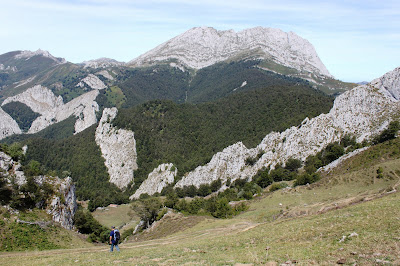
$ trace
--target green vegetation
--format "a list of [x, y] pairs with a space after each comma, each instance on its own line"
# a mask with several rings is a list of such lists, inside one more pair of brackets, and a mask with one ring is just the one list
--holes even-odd
[[88, 240], [90, 242], [99, 242], [108, 243], [109, 237], [110, 229], [102, 225], [96, 220], [94, 219], [92, 215], [89, 211], [85, 210], [81, 207], [79, 207], [75, 214], [74, 219], [74, 225], [80, 233], [89, 235]]
[[1, 108], [11, 116], [18, 124], [21, 130], [24, 132], [28, 131], [31, 126], [33, 121], [38, 117], [40, 116], [40, 114], [33, 112], [31, 108], [24, 104], [19, 102], [10, 102], [10, 103], [3, 105]]
[[214, 154], [222, 149], [239, 141], [243, 141], [246, 146], [252, 147], [258, 144], [266, 134], [273, 130], [280, 131], [299, 123], [306, 117], [313, 117], [329, 110], [332, 103], [332, 99], [308, 87], [302, 87], [298, 85], [254, 90], [235, 94], [215, 102], [194, 105], [188, 104], [177, 104], [167, 101], [154, 101], [128, 109], [120, 111], [113, 123], [116, 127], [129, 129], [135, 132], [135, 138], [137, 142], [138, 161], [139, 169], [135, 174], [135, 184], [134, 189], [138, 187], [152, 170], [161, 163], [172, 162], [177, 168], [179, 177], [192, 170], [199, 165], [203, 165], [209, 161]]
[[51, 217], [47, 214], [45, 210], [36, 209], [26, 210], [21, 210], [17, 213], [0, 206], [0, 237], [3, 241], [0, 241], [0, 252], [9, 251], [33, 251], [64, 248], [86, 247], [90, 244], [84, 242], [73, 232], [62, 228], [51, 221]]

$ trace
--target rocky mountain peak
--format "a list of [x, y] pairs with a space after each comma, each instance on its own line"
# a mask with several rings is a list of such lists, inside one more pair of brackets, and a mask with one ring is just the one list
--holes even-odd
[[56, 63], [61, 64], [66, 63], [66, 60], [63, 58], [57, 58], [50, 54], [48, 51], [39, 49], [36, 51], [31, 51], [27, 50], [21, 51], [13, 57], [16, 59], [25, 59], [27, 60], [35, 56], [41, 56], [49, 58], [56, 62]]
[[386, 90], [389, 94], [397, 100], [400, 100], [400, 67], [398, 67], [393, 70], [387, 73], [381, 77], [373, 80], [370, 84], [375, 87], [378, 88]]
[[232, 30], [220, 31], [210, 27], [198, 27], [191, 29], [180, 35], [175, 37], [133, 60], [128, 63], [128, 65], [136, 66], [156, 64], [165, 61], [176, 61], [188, 67], [196, 69], [200, 69], [222, 61], [239, 57], [246, 58], [252, 57], [271, 60], [279, 64], [305, 72], [310, 72], [322, 76], [332, 77], [329, 72], [319, 58], [314, 48], [311, 43], [292, 32], [286, 33], [279, 29], [258, 27], [236, 32]]

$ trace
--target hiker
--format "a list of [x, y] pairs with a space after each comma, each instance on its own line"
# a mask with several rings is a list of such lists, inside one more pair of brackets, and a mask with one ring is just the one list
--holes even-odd
[[116, 230], [114, 225], [113, 227], [112, 225], [110, 235], [110, 246], [111, 244], [110, 252], [113, 252], [113, 249], [115, 245], [117, 251], [121, 251], [120, 250], [118, 246], [118, 243], [120, 238], [120, 234], [117, 228]]

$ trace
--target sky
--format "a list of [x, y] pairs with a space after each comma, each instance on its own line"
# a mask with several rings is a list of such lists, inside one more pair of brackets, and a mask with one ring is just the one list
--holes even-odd
[[233, 0], [227, 1], [209, 0], [34, 0], [0, 0], [0, 54], [17, 50], [46, 50], [56, 57], [62, 57], [71, 62], [76, 63], [103, 57], [112, 58], [126, 63], [162, 43], [194, 27], [207, 26], [220, 30], [232, 29], [238, 31], [258, 26], [277, 28], [287, 32], [292, 31], [311, 42], [314, 46], [320, 58], [332, 75], [339, 80], [353, 82], [370, 81], [400, 66], [400, 1], [372, 1], [368, 0], [360, 1], [347, 0], [341, 1], [310, 0], [306, 1], [274, 0]]

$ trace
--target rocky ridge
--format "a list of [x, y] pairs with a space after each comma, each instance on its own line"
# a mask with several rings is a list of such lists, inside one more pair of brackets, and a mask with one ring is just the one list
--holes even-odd
[[133, 60], [127, 63], [127, 65], [134, 66], [150, 65], [165, 61], [176, 61], [183, 65], [196, 69], [200, 69], [222, 61], [239, 57], [253, 57], [271, 60], [279, 64], [301, 71], [308, 72], [328, 77], [332, 77], [329, 72], [319, 58], [314, 48], [311, 43], [292, 32], [287, 33], [278, 29], [258, 27], [244, 30], [237, 33], [232, 30], [223, 31], [219, 31], [209, 27], [193, 28], [182, 34], [162, 44]]
[[[52, 91], [47, 88], [40, 85], [36, 85], [22, 93], [8, 98], [1, 104], [4, 105], [11, 102], [20, 102], [28, 106], [35, 112], [39, 113], [41, 116], [34, 120], [28, 132], [29, 133], [35, 133], [47, 127], [52, 124], [62, 121], [73, 115], [77, 118], [75, 125], [75, 133], [78, 133], [89, 127], [97, 122], [96, 113], [100, 108], [95, 100], [99, 92], [96, 90], [90, 91], [64, 104], [61, 96], [56, 97]], [[0, 121], [0, 127], [4, 133], [3, 134], [0, 139], [13, 134], [16, 134], [18, 131], [13, 123], [3, 124]], [[0, 115], [6, 119], [8, 118], [0, 112]]]
[[22, 51], [14, 56], [15, 59], [23, 59], [27, 60], [35, 56], [41, 56], [52, 59], [54, 61], [58, 64], [62, 64], [66, 63], [66, 60], [63, 58], [57, 58], [52, 55], [47, 51], [39, 49], [36, 51], [30, 51], [26, 50]]
[[[182, 178], [174, 187], [180, 187], [191, 185], [198, 187], [202, 184], [209, 183], [221, 177], [223, 184], [228, 180], [245, 179], [253, 177], [259, 169], [270, 166], [274, 168], [277, 163], [285, 163], [288, 158], [295, 158], [304, 161], [308, 156], [316, 153], [321, 150], [328, 144], [340, 140], [345, 134], [353, 134], [360, 141], [370, 138], [384, 129], [392, 119], [398, 119], [400, 107], [398, 99], [400, 95], [398, 90], [400, 67], [392, 71], [366, 85], [359, 86], [337, 97], [330, 112], [311, 119], [306, 118], [299, 127], [292, 127], [281, 133], [275, 132], [269, 133], [255, 149], [248, 149], [240, 142], [226, 148], [221, 152], [215, 154], [209, 163], [199, 167]], [[253, 166], [246, 165], [246, 158], [254, 158], [263, 154]]]
[[172, 163], [167, 164], [161, 164], [150, 173], [147, 178], [130, 198], [131, 199], [139, 199], [140, 195], [146, 193], [150, 195], [157, 193], [161, 193], [162, 189], [169, 184], [173, 183], [175, 178], [177, 174], [177, 170]]
[[82, 65], [84, 65], [84, 68], [95, 68], [93, 69], [101, 68], [105, 68], [123, 66], [125, 63], [112, 59], [108, 58], [98, 58], [100, 59], [91, 60], [82, 62]]
[[133, 182], [133, 171], [138, 169], [137, 163], [136, 142], [134, 136], [134, 132], [123, 129], [117, 129], [111, 125], [111, 121], [117, 116], [117, 108], [107, 108], [103, 110], [103, 114], [96, 130], [95, 136], [96, 144], [100, 147], [110, 178], [110, 182], [121, 188], [125, 188], [129, 183]]

